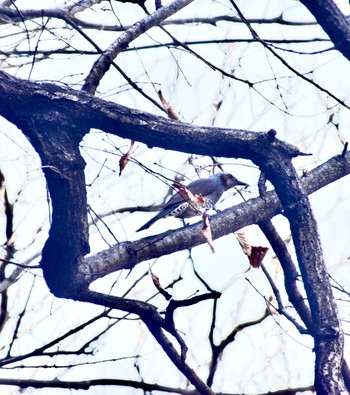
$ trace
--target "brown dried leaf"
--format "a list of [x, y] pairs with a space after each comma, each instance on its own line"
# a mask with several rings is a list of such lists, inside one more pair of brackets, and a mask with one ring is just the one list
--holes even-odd
[[238, 230], [240, 231], [235, 232], [235, 235], [242, 248], [243, 252], [248, 256], [250, 256], [251, 252], [251, 248], [252, 248], [249, 242], [248, 241], [246, 234], [243, 230]]
[[154, 285], [159, 292], [166, 300], [170, 300], [172, 297], [161, 285], [158, 277], [153, 273], [151, 269], [149, 269], [150, 274]]
[[195, 195], [189, 190], [183, 184], [175, 182], [172, 186], [177, 189], [180, 195], [186, 200], [193, 203], [197, 203], [195, 202], [201, 203], [203, 202], [203, 198], [198, 197], [203, 195]]
[[251, 266], [255, 268], [259, 268], [268, 250], [268, 248], [267, 247], [257, 246], [252, 246], [249, 242], [246, 233], [242, 230], [235, 232], [235, 235], [241, 246], [243, 251], [248, 257]]
[[119, 172], [119, 176], [120, 176], [123, 170], [131, 158], [131, 156], [135, 150], [135, 141], [133, 140], [132, 139], [130, 145], [129, 149], [126, 154], [125, 154], [120, 158], [119, 163], [119, 167], [120, 171]]
[[215, 253], [215, 249], [213, 244], [212, 235], [211, 229], [209, 221], [209, 217], [205, 212], [202, 217], [203, 218], [203, 222], [202, 233], [211, 249], [212, 253]]
[[260, 267], [265, 256], [268, 250], [268, 248], [267, 247], [257, 246], [252, 246], [251, 249], [251, 253], [249, 256], [249, 261], [252, 267], [254, 268], [258, 268]]
[[179, 183], [175, 183], [174, 182], [173, 187], [177, 189], [179, 193], [186, 201], [190, 202], [192, 207], [198, 212], [198, 215], [204, 213], [204, 206], [203, 208], [204, 199], [203, 195], [199, 194], [194, 194], [183, 185]]
[[160, 89], [157, 93], [163, 106], [166, 111], [169, 118], [172, 119], [177, 120], [181, 120], [180, 116], [179, 115], [176, 111], [164, 97], [162, 92]]

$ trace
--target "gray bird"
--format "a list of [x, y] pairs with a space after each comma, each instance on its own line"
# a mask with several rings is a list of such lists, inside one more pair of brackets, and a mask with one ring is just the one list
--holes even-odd
[[247, 186], [247, 184], [238, 180], [233, 175], [223, 172], [214, 175], [208, 178], [200, 179], [192, 182], [185, 187], [194, 195], [199, 195], [198, 202], [194, 203], [186, 199], [178, 192], [172, 196], [156, 216], [151, 219], [137, 230], [137, 232], [141, 231], [150, 227], [153, 223], [162, 218], [172, 216], [180, 218], [187, 218], [202, 214], [201, 211], [208, 211], [215, 205], [225, 191], [237, 185]]

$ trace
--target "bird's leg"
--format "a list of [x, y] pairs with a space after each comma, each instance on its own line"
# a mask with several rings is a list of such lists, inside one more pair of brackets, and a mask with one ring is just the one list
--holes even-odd
[[183, 218], [181, 218], [183, 227], [189, 226], [190, 224], [185, 222], [185, 219]]

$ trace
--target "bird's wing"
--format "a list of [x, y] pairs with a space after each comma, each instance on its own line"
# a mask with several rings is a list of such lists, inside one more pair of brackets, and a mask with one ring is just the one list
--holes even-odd
[[[166, 217], [183, 203], [187, 200], [183, 198], [179, 192], [177, 192], [168, 201], [157, 215], [152, 218], [140, 228], [137, 231], [137, 232], [148, 228], [155, 222], [159, 219]], [[216, 191], [216, 187], [215, 183], [209, 183], [204, 179], [199, 179], [192, 182], [188, 185], [186, 187], [192, 194], [197, 195], [201, 194], [206, 196], [210, 195]], [[181, 208], [179, 208], [180, 212], [186, 210], [186, 206]]]
[[208, 179], [199, 179], [194, 181], [190, 183], [187, 187], [193, 194], [201, 194], [205, 196], [209, 195], [215, 192], [217, 188], [218, 185], [214, 182], [209, 182], [210, 179], [206, 178]]
[[[192, 194], [197, 195], [201, 194], [204, 195], [209, 195], [215, 192], [216, 189], [214, 183], [209, 183], [204, 179], [199, 179], [192, 182], [188, 185], [186, 187]], [[169, 208], [169, 212], [173, 210], [178, 204], [186, 201], [187, 200], [183, 198], [179, 192], [177, 192], [170, 198], [168, 202], [164, 205], [163, 210], [168, 210]]]

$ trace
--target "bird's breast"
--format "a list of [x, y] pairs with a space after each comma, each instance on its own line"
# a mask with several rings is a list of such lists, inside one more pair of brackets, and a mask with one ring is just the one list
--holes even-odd
[[175, 207], [174, 208], [173, 210], [169, 212], [168, 216], [172, 216], [177, 217], [184, 218], [186, 217], [185, 213], [188, 208], [189, 204], [187, 201], [184, 202]]

